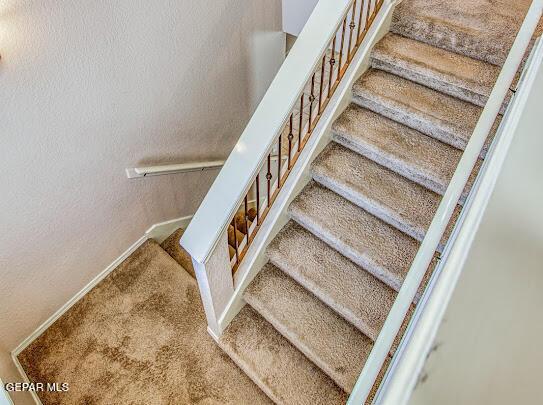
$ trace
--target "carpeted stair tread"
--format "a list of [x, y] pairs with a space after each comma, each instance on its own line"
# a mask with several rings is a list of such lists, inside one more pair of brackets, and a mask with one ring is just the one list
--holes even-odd
[[245, 301], [270, 323], [297, 348], [347, 392], [351, 391], [361, 371], [363, 365], [368, 356], [373, 344], [372, 340], [366, 336], [285, 273], [269, 262], [259, 273], [246, 290], [244, 294]]
[[[371, 69], [353, 85], [353, 101], [361, 106], [399, 122], [443, 142], [460, 149], [464, 149], [470, 137], [482, 111], [481, 107], [450, 96], [413, 82], [380, 70]], [[498, 122], [496, 122], [491, 133], [495, 133]], [[488, 147], [488, 142], [482, 152], [484, 156]]]
[[372, 54], [372, 64], [374, 68], [380, 69], [480, 106], [484, 107], [500, 71], [498, 67], [488, 63], [439, 48], [408, 38], [393, 34], [387, 34], [374, 48]]
[[524, 1], [496, 0], [492, 1], [484, 0], [474, 0], [468, 5], [463, 1], [424, 0], [407, 0], [400, 3], [396, 8], [392, 20], [391, 31], [404, 36], [477, 59], [501, 66], [504, 62], [528, 8], [530, 2]]
[[[337, 142], [409, 179], [414, 181], [439, 194], [443, 195], [461, 157], [461, 151], [394, 121], [381, 116], [369, 110], [360, 107], [352, 103], [332, 125], [333, 139]], [[463, 192], [462, 204], [475, 179], [473, 174]]]
[[254, 311], [250, 306], [246, 305], [233, 320], [219, 339], [219, 345], [250, 378], [277, 404], [305, 404], [309, 405], [318, 404], [344, 404], [347, 399], [346, 393], [315, 365], [293, 346], [265, 320]]
[[363, 269], [295, 222], [290, 221], [278, 234], [267, 248], [267, 253], [271, 262], [312, 293], [341, 316], [355, 326], [372, 340], [376, 339], [396, 296], [394, 290]]
[[[322, 152], [312, 165], [313, 178], [320, 184], [330, 189], [377, 217], [419, 241], [423, 239], [437, 209], [441, 199], [439, 195], [400, 175], [334, 142]], [[452, 229], [452, 225], [445, 234], [439, 250], [441, 251]]]
[[362, 267], [393, 288], [398, 291], [417, 251], [419, 245], [417, 241], [372, 215], [334, 192], [311, 181], [289, 206], [290, 216], [297, 222], [348, 258]]
[[181, 227], [174, 232], [166, 239], [162, 242], [160, 246], [195, 279], [195, 274], [193, 266], [191, 257], [186, 250], [182, 248], [179, 241], [184, 232], [184, 231]]

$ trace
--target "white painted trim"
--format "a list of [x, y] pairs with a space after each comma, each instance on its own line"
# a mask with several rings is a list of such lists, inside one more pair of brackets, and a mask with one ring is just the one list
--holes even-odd
[[128, 178], [140, 178], [152, 176], [164, 175], [180, 173], [195, 172], [199, 171], [220, 169], [224, 164], [224, 160], [219, 160], [217, 161], [210, 161], [190, 163], [162, 165], [125, 169]]
[[154, 239], [157, 243], [161, 243], [176, 230], [180, 228], [186, 229], [190, 222], [193, 216], [191, 215], [166, 221], [152, 225], [145, 233], [146, 237], [150, 239]]
[[0, 384], [2, 388], [0, 388], [2, 391], [0, 395], [0, 405], [13, 405], [13, 403], [9, 394], [3, 387], [4, 387], [4, 384], [2, 380], [0, 378]]
[[543, 63], [543, 40], [539, 38], [531, 53], [519, 83], [517, 92], [510, 103], [504, 119], [505, 124], [501, 127], [482, 167], [479, 175], [467, 200], [458, 223], [451, 238], [454, 242], [447, 245], [441, 262], [431, 279], [428, 287], [422, 297], [393, 360], [376, 398], [376, 403], [388, 403], [400, 405], [406, 403], [415, 387], [433, 344], [440, 325], [461, 273], [485, 210], [493, 191], [527, 103], [530, 92], [539, 70]]
[[[535, 0], [532, 4], [521, 27], [489, 98], [463, 154], [452, 178], [406, 277], [368, 358], [349, 398], [348, 404], [360, 404], [366, 401], [387, 357], [431, 261], [472, 171], [477, 161], [484, 144], [490, 132], [520, 65], [542, 12], [543, 0]], [[448, 244], [453, 242], [450, 238]]]
[[287, 211], [289, 204], [311, 179], [310, 167], [312, 162], [330, 141], [330, 128], [335, 120], [352, 100], [351, 88], [354, 83], [369, 67], [370, 52], [373, 46], [388, 31], [394, 5], [385, 2], [376, 17], [368, 33], [360, 46], [318, 123], [281, 189], [265, 220], [251, 244], [235, 275], [234, 281], [235, 291], [219, 320], [219, 332], [224, 330], [245, 304], [243, 297], [243, 292], [265, 264], [267, 260], [265, 249], [281, 228], [285, 225], [289, 218]]
[[[45, 321], [16, 347], [11, 353], [11, 357], [24, 380], [28, 383], [28, 378], [17, 358], [17, 356], [57, 320], [99, 283], [113, 271], [139, 247], [148, 239], [152, 239], [160, 243], [178, 228], [185, 228], [190, 222], [192, 215], [183, 217], [163, 222], [152, 225], [145, 233], [145, 234], [134, 243], [108, 266], [79, 291], [50, 317]], [[39, 401], [35, 393], [32, 393], [35, 400]]]

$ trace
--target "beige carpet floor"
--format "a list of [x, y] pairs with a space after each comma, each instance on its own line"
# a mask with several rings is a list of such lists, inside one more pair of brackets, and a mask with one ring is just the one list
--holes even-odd
[[206, 323], [195, 280], [155, 242], [147, 241], [113, 272], [57, 321], [42, 335], [20, 354], [19, 359], [32, 382], [68, 382], [71, 388], [65, 393], [39, 393], [43, 404], [252, 404], [270, 403], [268, 399], [213, 341], [206, 331]]

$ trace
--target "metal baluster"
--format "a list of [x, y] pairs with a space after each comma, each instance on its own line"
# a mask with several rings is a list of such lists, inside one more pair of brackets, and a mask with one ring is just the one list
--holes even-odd
[[259, 182], [259, 174], [257, 174], [256, 179], [256, 212], [257, 226], [260, 225], [260, 201]]
[[326, 58], [326, 54], [324, 54], [323, 57], [321, 69], [321, 75], [319, 93], [319, 104], [318, 115], [322, 114], [321, 113], [322, 105], [322, 98], [324, 79], [325, 68]]
[[334, 68], [335, 62], [335, 50], [337, 31], [332, 43], [331, 58], [329, 62], [330, 64], [330, 70], [329, 79], [328, 86], [329, 84], [328, 90], [328, 94], [327, 98], [330, 98], [331, 94], [332, 83], [332, 79]]
[[363, 18], [363, 15], [365, 7], [364, 7], [368, 0], [361, 0], [361, 5], [360, 9], [358, 26], [357, 33], [357, 42], [355, 43], [359, 44], [360, 42], [361, 31]]
[[[313, 73], [311, 83], [311, 90], [309, 98], [309, 115], [308, 132], [312, 131], [311, 130], [312, 121], [313, 109], [313, 105], [315, 98], [314, 94], [315, 78], [315, 73]], [[301, 144], [299, 144], [298, 148], [298, 152], [300, 150], [301, 146]]]
[[344, 42], [346, 27], [346, 23], [347, 17], [345, 17], [343, 21], [342, 30], [342, 32], [340, 44], [339, 58], [338, 63], [338, 74], [335, 81], [339, 81], [341, 78], [341, 71], [343, 55]]
[[[277, 189], [279, 189], [281, 185], [281, 154], [282, 138], [282, 134], [279, 135], [278, 145], [279, 143], [278, 154], [278, 171], [277, 169], [278, 175], [278, 184]], [[291, 114], [291, 118], [292, 120], [292, 116]]]
[[349, 62], [353, 59], [351, 58], [352, 48], [351, 50], [352, 42], [353, 32], [356, 25], [354, 21], [355, 19], [355, 14], [356, 10], [357, 0], [354, 0], [352, 11], [351, 20], [349, 26], [350, 31], [349, 35], [348, 48], [348, 52], [347, 61]]
[[303, 128], [302, 126], [303, 122], [303, 118], [304, 98], [304, 93], [302, 93], [300, 103], [300, 112], [299, 123], [298, 150], [300, 150], [300, 148], [302, 137], [302, 132]]
[[293, 136], [294, 138], [293, 131], [293, 113], [291, 113], [290, 117], [288, 138], [288, 169], [290, 169], [291, 165], [291, 151]]
[[247, 246], [248, 248], [249, 244], [249, 235], [248, 216], [248, 207], [247, 194], [244, 199], [244, 215], [246, 232]]
[[237, 227], [235, 215], [233, 220], [234, 232], [234, 244], [235, 249], [236, 263], [239, 263], [239, 249], [237, 237]]
[[272, 177], [271, 168], [271, 156], [269, 153], [267, 160], [267, 172], [266, 176], [267, 182], [267, 208], [269, 209], [271, 201], [271, 181]]

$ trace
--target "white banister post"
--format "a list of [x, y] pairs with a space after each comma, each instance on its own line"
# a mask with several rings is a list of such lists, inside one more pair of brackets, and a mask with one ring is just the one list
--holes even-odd
[[222, 331], [219, 325], [219, 319], [234, 293], [234, 289], [232, 271], [230, 264], [227, 236], [225, 232], [219, 239], [212, 252], [204, 263], [200, 263], [193, 258], [193, 264], [200, 291], [201, 296], [210, 331], [217, 337], [221, 335]]

